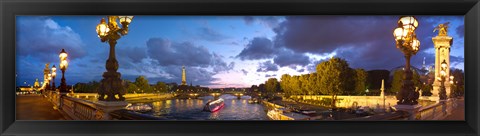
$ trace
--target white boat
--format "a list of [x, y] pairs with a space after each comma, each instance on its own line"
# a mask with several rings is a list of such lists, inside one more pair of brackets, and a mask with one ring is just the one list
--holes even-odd
[[304, 113], [302, 114], [315, 114], [317, 112], [313, 110], [305, 110], [300, 112]]
[[204, 108], [203, 110], [205, 111], [214, 112], [218, 111], [219, 110], [224, 107], [224, 100], [221, 98], [218, 99], [213, 101], [211, 101], [207, 102], [207, 103]]
[[151, 106], [147, 104], [140, 103], [136, 104], [128, 104], [126, 107], [127, 111], [128, 110], [139, 112], [147, 112], [152, 110], [153, 109], [152, 106]]
[[253, 99], [250, 99], [249, 98], [248, 103], [252, 104], [259, 103], [259, 100], [255, 98], [251, 98]]
[[270, 110], [267, 112], [267, 116], [272, 120], [281, 120], [281, 116], [283, 113], [283, 109], [279, 109], [275, 108], [275, 109]]
[[293, 112], [289, 112], [284, 108], [276, 108], [272, 110], [270, 110], [267, 112], [267, 116], [272, 120], [309, 120], [310, 117], [305, 115]]

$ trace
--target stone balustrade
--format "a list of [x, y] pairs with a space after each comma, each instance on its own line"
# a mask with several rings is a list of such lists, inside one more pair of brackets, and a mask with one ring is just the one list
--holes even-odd
[[[397, 118], [396, 120], [400, 120], [404, 119], [406, 120], [410, 119], [421, 120], [442, 120], [446, 118], [457, 106], [457, 101], [454, 97], [447, 100], [442, 101], [438, 101], [438, 97], [427, 96], [423, 96], [418, 99], [421, 101], [429, 101], [417, 109], [411, 109], [415, 111], [409, 111], [414, 114], [407, 117], [400, 119]], [[385, 108], [387, 108], [395, 106], [397, 101], [395, 96], [385, 96], [385, 100], [381, 96], [337, 96], [336, 107], [351, 108], [354, 106], [367, 106], [373, 109], [383, 109], [383, 99], [385, 102]], [[331, 100], [331, 96], [327, 95], [293, 95], [288, 98], [290, 100], [294, 100], [305, 103], [317, 105], [321, 105], [321, 101], [327, 100]], [[378, 117], [374, 117], [370, 118], [358, 119], [360, 120], [368, 120], [375, 119]], [[436, 102], [430, 100], [437, 100]], [[377, 110], [380, 111], [386, 111], [384, 110]], [[328, 106], [327, 104], [323, 106]], [[377, 116], [376, 114], [372, 116]]]
[[61, 108], [63, 112], [64, 112], [71, 118], [75, 120], [96, 120], [95, 115], [97, 111], [93, 102], [89, 102], [81, 99], [64, 96], [62, 99], [63, 104]]
[[[53, 91], [46, 91], [42, 93], [54, 106], [53, 108], [60, 111], [67, 119], [78, 120], [113, 120], [132, 119], [136, 120], [155, 119], [161, 119], [151, 116], [142, 115], [133, 112], [129, 112], [124, 109], [128, 103], [124, 101], [107, 102], [105, 101], [94, 101], [86, 99], [81, 98], [86, 97], [98, 98], [97, 94], [89, 93], [66, 94], [62, 95], [60, 93]], [[134, 97], [139, 95], [135, 95]]]
[[428, 107], [421, 108], [418, 112], [418, 113], [415, 118], [418, 120], [438, 120], [445, 116], [442, 109], [442, 104], [440, 103], [435, 103], [435, 104], [427, 106]]
[[442, 120], [446, 118], [447, 116], [451, 114], [452, 110], [456, 108], [457, 106], [457, 99], [453, 98], [450, 98], [450, 99], [442, 101], [440, 101], [432, 105], [427, 106], [419, 109], [418, 113], [415, 118], [418, 120]]

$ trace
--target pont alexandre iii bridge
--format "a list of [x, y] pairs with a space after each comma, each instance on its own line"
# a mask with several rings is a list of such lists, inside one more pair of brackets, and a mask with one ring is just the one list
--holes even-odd
[[[23, 118], [31, 120], [120, 120], [159, 120], [160, 118], [150, 116], [126, 110], [124, 105], [115, 107], [111, 105], [107, 105], [95, 99], [99, 96], [93, 93], [80, 93], [61, 95], [57, 92], [53, 91], [44, 91], [42, 95], [28, 96], [17, 96], [17, 119], [22, 120]], [[348, 119], [351, 120], [464, 120], [464, 102], [463, 98], [450, 98], [445, 101], [428, 103], [411, 111], [382, 112], [373, 115], [360, 118]], [[391, 104], [385, 108], [394, 107], [396, 99], [392, 96], [387, 96], [383, 97], [377, 96], [338, 96], [339, 100], [337, 107], [368, 106], [374, 109], [384, 109], [383, 101]], [[245, 96], [257, 97], [262, 94], [248, 92], [230, 91], [226, 91], [221, 93], [183, 93], [180, 95], [187, 95], [191, 98], [210, 95], [216, 97], [222, 94], [231, 94], [238, 97]], [[331, 96], [313, 95], [296, 95], [289, 98], [301, 98], [299, 102], [311, 104], [316, 103], [309, 103], [312, 99], [320, 100]], [[154, 96], [158, 98], [158, 94], [127, 94], [127, 97], [149, 98]], [[426, 101], [431, 98], [424, 96], [419, 99]], [[175, 94], [170, 96], [164, 96], [167, 98], [174, 98]]]

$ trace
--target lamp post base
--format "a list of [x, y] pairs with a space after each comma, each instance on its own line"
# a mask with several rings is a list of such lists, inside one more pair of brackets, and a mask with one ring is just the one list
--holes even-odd
[[[103, 78], [100, 84], [100, 87], [98, 91], [99, 95], [99, 98], [97, 98], [101, 101], [123, 101], [126, 99], [122, 96], [125, 94], [125, 90], [123, 86], [122, 80], [120, 79], [121, 75], [120, 73], [116, 72], [106, 72], [103, 74], [104, 80]], [[105, 99], [105, 95], [107, 96]], [[117, 96], [118, 98], [114, 97]]]

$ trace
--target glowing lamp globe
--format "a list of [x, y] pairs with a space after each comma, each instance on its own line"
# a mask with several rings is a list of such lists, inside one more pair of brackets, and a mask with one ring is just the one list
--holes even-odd
[[445, 60], [441, 63], [441, 67], [444, 69], [448, 68], [447, 67], [447, 64]]
[[411, 16], [403, 16], [405, 17], [401, 17], [398, 22], [398, 24], [401, 24], [404, 29], [408, 30], [412, 30], [412, 31], [416, 29], [418, 26], [418, 22], [415, 17]]
[[119, 16], [119, 19], [120, 23], [124, 24], [124, 23], [128, 24], [132, 21], [133, 17], [134, 16]]
[[104, 18], [102, 18], [100, 24], [97, 25], [96, 30], [97, 33], [100, 38], [104, 37], [108, 34], [109, 30], [109, 29]]

